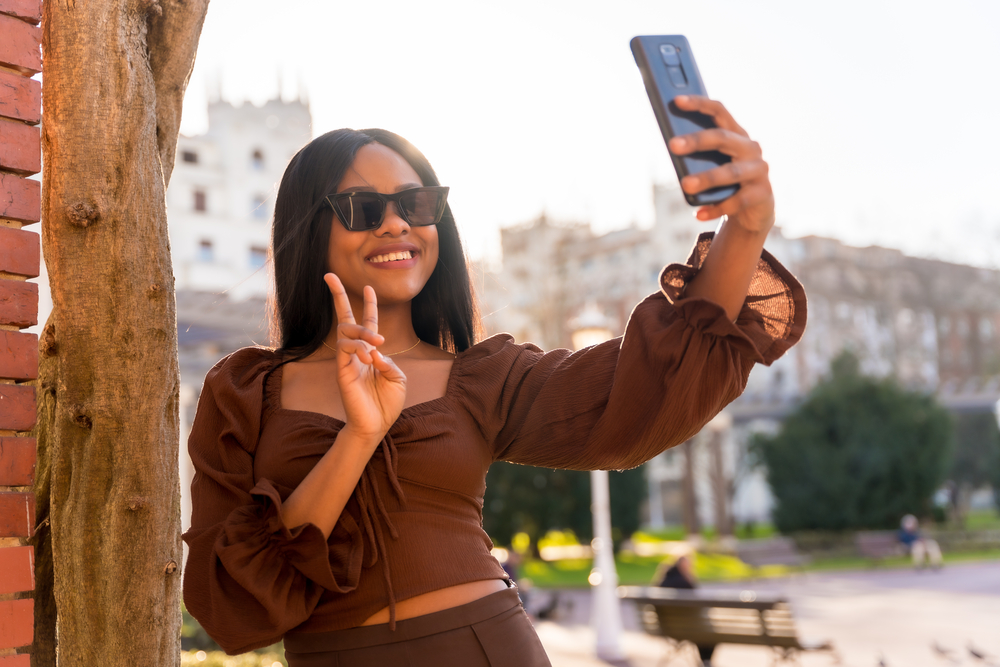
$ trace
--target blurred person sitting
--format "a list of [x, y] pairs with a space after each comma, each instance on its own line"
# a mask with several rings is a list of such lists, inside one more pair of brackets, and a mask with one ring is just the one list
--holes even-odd
[[942, 567], [942, 555], [938, 544], [934, 539], [923, 536], [919, 529], [919, 523], [915, 515], [909, 514], [902, 517], [901, 526], [898, 532], [898, 539], [911, 554], [914, 566], [921, 570], [924, 566], [925, 562], [935, 569]]
[[[666, 560], [660, 567], [654, 577], [655, 586], [682, 589], [696, 589], [699, 584], [694, 570], [693, 553], [680, 555], [670, 566], [666, 568]], [[717, 645], [696, 645], [701, 660], [704, 667], [711, 667], [711, 658]]]

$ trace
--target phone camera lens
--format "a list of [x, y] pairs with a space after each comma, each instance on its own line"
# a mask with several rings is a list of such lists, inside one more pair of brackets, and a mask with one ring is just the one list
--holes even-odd
[[674, 46], [670, 44], [664, 44], [660, 46], [661, 56], [665, 64], [669, 67], [680, 67], [680, 60], [678, 54], [678, 49]]

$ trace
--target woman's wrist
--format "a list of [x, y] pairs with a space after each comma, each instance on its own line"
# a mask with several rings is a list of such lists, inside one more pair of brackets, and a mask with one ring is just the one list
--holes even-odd
[[727, 233], [735, 236], [738, 235], [745, 242], [759, 240], [762, 247], [764, 242], [769, 234], [775, 222], [773, 216], [769, 222], [758, 221], [738, 213], [732, 215], [726, 216], [721, 223], [717, 233], [725, 229]]
[[770, 226], [765, 224], [762, 229], [749, 229], [733, 216], [723, 221], [697, 274], [685, 287], [683, 294], [685, 298], [698, 297], [712, 301], [723, 307], [731, 321], [735, 321], [740, 313], [763, 249]]
[[339, 444], [346, 446], [355, 446], [361, 448], [365, 448], [372, 449], [380, 443], [385, 435], [386, 431], [379, 432], [360, 428], [348, 422], [341, 428], [337, 438]]

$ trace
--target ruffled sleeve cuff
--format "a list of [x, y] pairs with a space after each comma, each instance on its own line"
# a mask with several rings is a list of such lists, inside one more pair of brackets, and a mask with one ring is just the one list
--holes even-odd
[[722, 306], [701, 298], [684, 298], [684, 291], [687, 285], [698, 273], [710, 248], [715, 232], [707, 232], [700, 235], [693, 251], [686, 264], [670, 264], [660, 274], [661, 291], [670, 303], [676, 306], [681, 317], [699, 331], [725, 337], [746, 357], [756, 362], [770, 365], [801, 338], [805, 326], [807, 310], [805, 292], [796, 278], [765, 249], [752, 278], [745, 302], [735, 323], [728, 320]]
[[363, 536], [358, 526], [346, 511], [342, 515], [329, 539], [325, 539], [319, 527], [309, 523], [289, 529], [281, 518], [282, 499], [274, 485], [268, 479], [260, 479], [250, 493], [256, 502], [239, 508], [233, 512], [222, 533], [217, 549], [218, 556], [227, 570], [238, 580], [244, 579], [250, 589], [256, 588], [269, 579], [284, 580], [288, 574], [268, 573], [267, 569], [289, 565], [310, 581], [327, 590], [343, 593], [354, 591], [359, 581], [363, 558]]

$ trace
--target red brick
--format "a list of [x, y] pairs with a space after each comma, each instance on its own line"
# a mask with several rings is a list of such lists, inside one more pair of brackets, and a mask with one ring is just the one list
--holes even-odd
[[[23, 385], [0, 384], [0, 430], [26, 431], [32, 429], [36, 420], [36, 395], [34, 387]], [[0, 518], [4, 513], [0, 511]]]
[[41, 29], [26, 22], [0, 13], [0, 35], [4, 36], [0, 43], [0, 63], [25, 74], [32, 75], [41, 71], [41, 53], [40, 49]]
[[[19, 122], [0, 119], [0, 168], [24, 174], [34, 174], [41, 170], [41, 158], [40, 131], [38, 127], [33, 127]], [[0, 34], [3, 34], [3, 26], [0, 24]]]
[[41, 82], [33, 79], [6, 71], [0, 71], [0, 116], [12, 118], [35, 124], [39, 122], [41, 117]]
[[20, 328], [25, 328], [37, 324], [38, 300], [38, 285], [34, 283], [0, 279], [0, 324], [14, 325]]
[[32, 599], [0, 601], [0, 648], [15, 648], [30, 645], [33, 641], [33, 627], [34, 623]]
[[40, 238], [38, 233], [0, 226], [0, 271], [27, 277], [35, 277], [39, 275], [41, 253], [40, 252]]
[[28, 179], [11, 174], [0, 173], [0, 218], [6, 218], [28, 223], [40, 221], [40, 181]]
[[33, 547], [29, 546], [0, 548], [0, 594], [15, 593], [34, 590], [34, 576]]
[[29, 537], [33, 528], [34, 510], [34, 494], [27, 492], [2, 492], [0, 496], [0, 537]]
[[16, 654], [18, 655], [4, 656], [0, 656], [0, 667], [30, 667], [30, 654]]
[[0, 0], [0, 13], [13, 15], [36, 24], [40, 22], [41, 18], [41, 0]]
[[33, 484], [37, 458], [36, 445], [36, 439], [27, 437], [0, 437], [0, 486], [29, 486]]
[[34, 379], [38, 377], [38, 338], [36, 334], [24, 333], [12, 331], [0, 330], [0, 378], [16, 380], [20, 381]]

